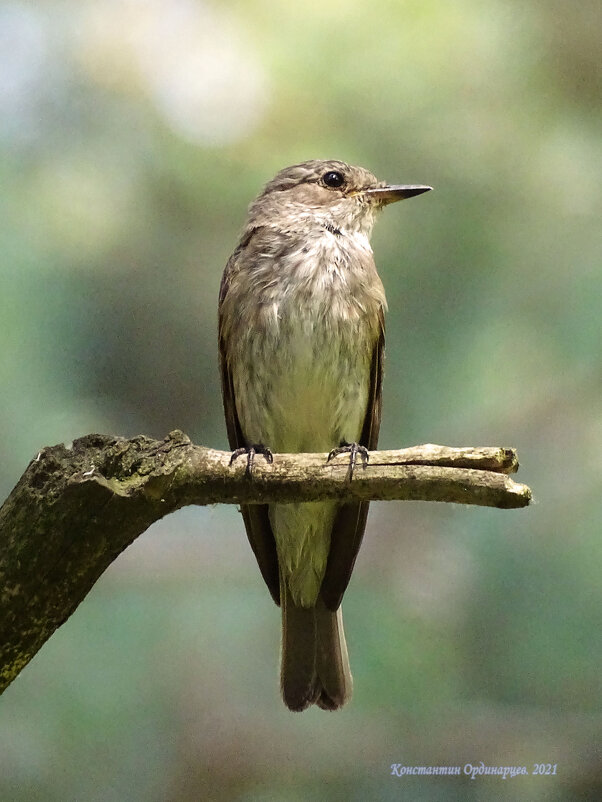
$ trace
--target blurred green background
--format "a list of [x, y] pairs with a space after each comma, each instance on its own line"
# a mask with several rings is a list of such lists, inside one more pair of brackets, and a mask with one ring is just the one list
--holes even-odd
[[[0, 366], [1, 496], [5, 497], [39, 448], [91, 432], [162, 437], [176, 426], [206, 446], [226, 447], [216, 356], [216, 301], [221, 271], [235, 243], [249, 202], [280, 167], [309, 158], [338, 158], [363, 165], [390, 182], [431, 183], [437, 191], [386, 211], [372, 241], [389, 300], [382, 448], [425, 443], [517, 446], [522, 466], [518, 478], [532, 486], [537, 502], [527, 511], [505, 511], [412, 503], [374, 504], [344, 610], [355, 686], [353, 702], [338, 714], [286, 712], [278, 693], [279, 614], [264, 587], [235, 508], [186, 509], [155, 526], [123, 554], [0, 700], [0, 799], [18, 802], [157, 800], [581, 800], [602, 798], [601, 623], [601, 251], [599, 3], [462, 0], [451, 3], [342, 0], [202, 2], [195, 0], [50, 1], [0, 4]], [[558, 764], [556, 777], [390, 777], [390, 765], [479, 765]]]

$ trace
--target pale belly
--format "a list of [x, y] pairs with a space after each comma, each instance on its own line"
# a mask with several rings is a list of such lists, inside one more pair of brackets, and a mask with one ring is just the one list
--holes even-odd
[[233, 371], [238, 414], [245, 437], [249, 443], [261, 443], [278, 452], [327, 451], [344, 441], [351, 442], [359, 440], [365, 417], [369, 390], [371, 355], [366, 344], [351, 335], [344, 338], [333, 337], [325, 327], [320, 332], [316, 326], [310, 335], [294, 327], [288, 335], [272, 339], [253, 337], [248, 341], [246, 358]]
[[[246, 340], [246, 358], [233, 368], [237, 408], [243, 432], [248, 443], [266, 445], [275, 452], [297, 452], [328, 451], [343, 442], [359, 441], [365, 418], [369, 391], [371, 355], [369, 345], [357, 330], [337, 331], [339, 336], [332, 336], [332, 327], [298, 323], [280, 327], [278, 338], [251, 336]], [[332, 527], [337, 508], [334, 502], [270, 505], [269, 514], [276, 542], [281, 572], [297, 604], [308, 606], [315, 604], [326, 568]]]

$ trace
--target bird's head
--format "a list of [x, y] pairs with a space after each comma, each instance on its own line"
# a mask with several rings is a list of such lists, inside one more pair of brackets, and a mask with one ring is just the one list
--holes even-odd
[[285, 229], [299, 229], [326, 226], [343, 231], [360, 231], [369, 236], [373, 225], [375, 212], [390, 203], [417, 195], [430, 190], [430, 186], [418, 185], [389, 185], [379, 180], [366, 169], [335, 160], [311, 160], [282, 169], [265, 187], [263, 191], [249, 207], [250, 224], [270, 224]]

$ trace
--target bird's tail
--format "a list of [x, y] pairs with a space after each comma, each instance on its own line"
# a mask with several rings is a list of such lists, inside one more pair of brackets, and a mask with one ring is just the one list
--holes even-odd
[[334, 612], [328, 609], [319, 595], [315, 607], [306, 608], [295, 605], [285, 582], [281, 581], [282, 630], [281, 685], [283, 699], [288, 708], [294, 711], [302, 711], [312, 704], [316, 704], [323, 709], [336, 710], [348, 701], [352, 692], [352, 680], [344, 632], [341, 606]]

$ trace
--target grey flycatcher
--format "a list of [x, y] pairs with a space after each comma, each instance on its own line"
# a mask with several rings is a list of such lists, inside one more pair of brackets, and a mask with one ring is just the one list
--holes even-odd
[[[228, 435], [234, 458], [245, 453], [250, 477], [255, 455], [260, 453], [271, 462], [273, 452], [330, 452], [329, 458], [342, 451], [350, 451], [350, 476], [358, 453], [366, 462], [368, 449], [376, 449], [380, 422], [386, 300], [369, 241], [376, 213], [387, 204], [428, 191], [431, 187], [386, 185], [365, 169], [336, 160], [312, 160], [282, 169], [251, 204], [242, 236], [224, 271], [219, 295], [219, 346], [222, 390]], [[282, 611], [281, 687], [284, 702], [291, 710], [300, 711], [313, 704], [330, 711], [339, 708], [351, 697], [352, 683], [340, 605], [354, 565], [366, 523], [369, 502], [320, 502], [241, 506], [241, 510], [249, 540], [270, 593]]]

